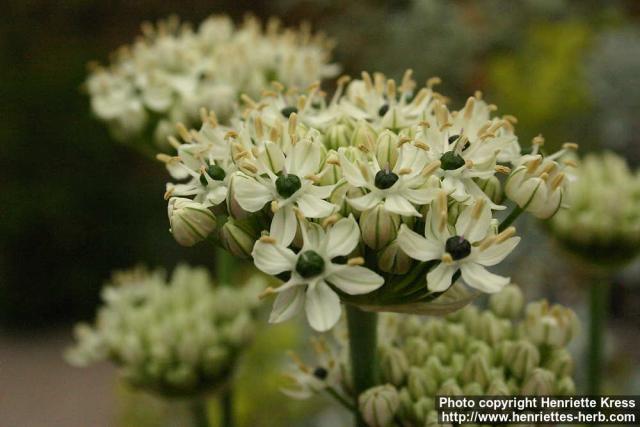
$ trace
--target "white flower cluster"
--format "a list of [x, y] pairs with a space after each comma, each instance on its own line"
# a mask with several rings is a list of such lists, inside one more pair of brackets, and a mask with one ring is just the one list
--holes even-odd
[[264, 287], [263, 280], [255, 279], [244, 288], [214, 287], [206, 270], [182, 265], [177, 267], [168, 283], [162, 270], [151, 272], [141, 269], [114, 274], [112, 283], [103, 289], [102, 298], [105, 305], [99, 309], [94, 326], [80, 323], [75, 327], [76, 345], [65, 353], [66, 359], [73, 365], [82, 367], [103, 360], [110, 360], [118, 366], [125, 380], [134, 386], [168, 396], [186, 396], [213, 388], [224, 382], [230, 375], [239, 352], [251, 342], [253, 335], [255, 310], [258, 305], [257, 288]]
[[392, 425], [413, 426], [437, 425], [436, 395], [485, 395], [508, 396], [535, 395], [569, 395], [576, 392], [572, 376], [574, 361], [566, 347], [577, 332], [578, 326], [576, 313], [560, 305], [549, 305], [546, 300], [530, 303], [525, 308], [523, 295], [515, 285], [510, 285], [490, 298], [489, 309], [483, 310], [470, 306], [443, 318], [426, 319], [414, 316], [401, 316], [388, 314], [381, 318], [379, 333], [380, 345], [378, 352], [379, 384], [365, 391], [358, 396], [354, 395], [348, 361], [348, 342], [337, 332], [335, 346], [324, 340], [314, 340], [314, 348], [317, 354], [316, 365], [308, 366], [295, 356], [292, 371], [286, 374], [292, 385], [282, 391], [293, 398], [306, 398], [325, 392], [349, 405], [356, 406], [369, 427], [384, 427]]
[[570, 207], [560, 212], [550, 223], [551, 230], [567, 248], [592, 261], [603, 263], [621, 263], [630, 260], [640, 252], [640, 171], [631, 171], [625, 160], [610, 151], [602, 154], [590, 154], [581, 161], [577, 173], [577, 180], [570, 193]]
[[98, 118], [106, 122], [117, 139], [127, 141], [142, 139], [165, 143], [167, 136], [174, 134], [174, 122], [193, 124], [198, 118], [199, 108], [205, 107], [215, 111], [221, 119], [228, 119], [234, 110], [241, 93], [258, 96], [272, 80], [278, 80], [289, 87], [306, 87], [315, 81], [334, 76], [338, 70], [336, 65], [329, 63], [332, 46], [322, 35], [312, 35], [308, 27], [303, 26], [299, 31], [281, 28], [275, 18], [269, 22], [265, 31], [257, 19], [249, 18], [237, 28], [228, 16], [212, 16], [202, 22], [197, 30], [173, 17], [154, 25], [143, 24], [143, 35], [133, 45], [124, 47], [117, 51], [108, 67], [95, 66], [86, 83], [93, 111]]
[[329, 100], [316, 84], [305, 92], [286, 91], [278, 84], [258, 102], [244, 96], [246, 110], [230, 127], [220, 126], [215, 116], [204, 111], [202, 129], [189, 131], [179, 126], [182, 142], [176, 156], [160, 155], [173, 177], [183, 181], [166, 185], [171, 229], [178, 242], [189, 246], [216, 233], [222, 244], [238, 256], [252, 256], [256, 267], [287, 282], [271, 292], [277, 293], [271, 320], [277, 322], [289, 318], [304, 307], [311, 325], [318, 330], [329, 329], [340, 319], [340, 300], [374, 310], [424, 312], [461, 276], [465, 284], [482, 292], [497, 292], [510, 281], [485, 269], [501, 262], [518, 243], [514, 228], [499, 224], [494, 212], [504, 209], [500, 174], [507, 175], [506, 195], [518, 205], [516, 214], [524, 210], [544, 219], [554, 214], [561, 206], [566, 186], [565, 164], [556, 161], [572, 144], [553, 156], [539, 154], [539, 138], [530, 154], [522, 155], [513, 127], [514, 117], [493, 117], [495, 107], [484, 102], [479, 94], [469, 98], [462, 110], [450, 111], [443, 96], [433, 90], [434, 79], [418, 90], [408, 71], [400, 84], [379, 74], [362, 73], [362, 80], [339, 79], [336, 92]]

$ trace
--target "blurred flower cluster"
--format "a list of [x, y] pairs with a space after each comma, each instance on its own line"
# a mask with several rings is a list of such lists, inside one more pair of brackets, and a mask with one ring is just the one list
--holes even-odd
[[258, 306], [257, 289], [265, 286], [263, 280], [255, 277], [244, 288], [215, 287], [205, 269], [177, 266], [168, 282], [162, 270], [150, 271], [139, 269], [115, 273], [111, 284], [104, 288], [102, 296], [105, 305], [98, 310], [95, 325], [77, 324], [75, 331], [77, 344], [66, 352], [66, 358], [72, 365], [85, 366], [103, 360], [110, 360], [118, 366], [123, 377], [131, 385], [167, 396], [188, 396], [209, 390], [224, 383], [232, 372], [238, 353], [251, 342], [254, 332], [255, 310]]
[[574, 312], [562, 306], [549, 304], [546, 300], [525, 304], [522, 292], [514, 285], [509, 285], [499, 293], [490, 297], [488, 309], [482, 310], [472, 305], [443, 318], [422, 319], [418, 317], [388, 314], [381, 318], [378, 354], [379, 384], [358, 396], [354, 396], [348, 362], [348, 345], [344, 331], [337, 331], [335, 345], [323, 340], [316, 340], [314, 345], [317, 355], [316, 365], [308, 366], [294, 356], [295, 365], [288, 375], [292, 383], [284, 392], [294, 398], [306, 398], [325, 391], [338, 398], [348, 406], [357, 407], [368, 424], [373, 427], [389, 426], [395, 419], [396, 425], [409, 426], [437, 425], [435, 397], [441, 395], [489, 395], [504, 396], [537, 395], [568, 395], [576, 392], [572, 376], [574, 362], [566, 347], [578, 330], [577, 318]]
[[550, 227], [555, 236], [568, 248], [592, 262], [603, 263], [623, 263], [634, 257], [640, 250], [640, 172], [631, 170], [624, 159], [610, 152], [599, 154], [589, 154], [582, 160], [577, 172], [577, 182], [573, 185], [569, 200], [569, 208], [560, 212], [550, 223]]
[[283, 29], [275, 18], [268, 22], [265, 31], [257, 19], [248, 17], [241, 26], [236, 27], [228, 16], [212, 16], [202, 22], [196, 30], [174, 17], [161, 21], [155, 26], [148, 23], [142, 26], [143, 34], [133, 45], [123, 47], [114, 54], [110, 64], [106, 67], [95, 65], [86, 83], [93, 111], [98, 118], [107, 123], [114, 136], [121, 141], [133, 142], [142, 139], [145, 144], [154, 141], [162, 145], [175, 130], [174, 123], [181, 122], [192, 124], [197, 120], [199, 108], [206, 107], [215, 111], [220, 119], [227, 120], [235, 109], [239, 95], [245, 92], [256, 97], [273, 80], [278, 80], [289, 87], [305, 87], [318, 80], [336, 75], [338, 66], [329, 63], [332, 43], [319, 34], [313, 35], [306, 25], [299, 30]]
[[284, 321], [304, 307], [311, 325], [318, 330], [329, 330], [340, 318], [340, 300], [378, 311], [429, 312], [433, 302], [460, 277], [470, 287], [483, 292], [497, 292], [510, 281], [485, 269], [501, 262], [518, 243], [514, 228], [498, 222], [494, 212], [505, 209], [501, 176], [507, 177], [506, 196], [517, 204], [515, 215], [525, 210], [540, 218], [550, 218], [561, 206], [568, 183], [566, 168], [573, 165], [559, 159], [576, 144], [569, 144], [553, 155], [543, 156], [539, 150], [542, 140], [537, 138], [530, 153], [523, 155], [513, 128], [514, 117], [493, 115], [496, 107], [485, 102], [480, 93], [469, 98], [461, 110], [449, 110], [444, 97], [432, 88], [440, 80], [432, 79], [423, 87], [417, 87], [408, 70], [400, 83], [379, 74], [362, 73], [362, 80], [338, 79], [337, 91], [329, 100], [316, 84], [302, 93], [285, 89], [279, 82], [259, 101], [244, 95], [245, 112], [229, 126], [220, 125], [214, 112], [202, 111], [203, 125], [198, 131], [178, 126], [183, 144], [177, 144], [177, 156], [158, 155], [178, 183], [166, 184], [171, 230], [178, 242], [189, 246], [210, 237], [238, 256], [252, 256], [257, 268], [286, 282], [283, 286], [267, 291], [277, 294], [271, 321]]

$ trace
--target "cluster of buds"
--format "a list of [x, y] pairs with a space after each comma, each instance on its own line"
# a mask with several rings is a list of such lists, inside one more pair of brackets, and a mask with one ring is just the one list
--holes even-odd
[[167, 136], [174, 134], [176, 122], [193, 123], [198, 119], [198, 112], [201, 107], [206, 107], [216, 112], [221, 119], [229, 119], [234, 112], [240, 93], [259, 95], [272, 80], [278, 80], [291, 87], [305, 87], [317, 80], [334, 76], [338, 67], [329, 63], [332, 44], [321, 35], [312, 35], [308, 26], [302, 26], [300, 30], [282, 29], [275, 18], [268, 22], [265, 31], [257, 19], [248, 17], [241, 26], [236, 27], [228, 16], [212, 16], [202, 22], [197, 30], [173, 17], [154, 25], [147, 23], [143, 24], [141, 37], [132, 45], [123, 47], [114, 54], [111, 63], [106, 67], [94, 65], [86, 83], [93, 111], [98, 118], [107, 123], [115, 138], [128, 142], [153, 140], [157, 143], [165, 143]]
[[98, 310], [95, 325], [80, 323], [75, 327], [76, 345], [67, 350], [65, 357], [69, 363], [81, 367], [104, 360], [110, 360], [118, 366], [124, 379], [133, 386], [165, 396], [189, 396], [212, 389], [223, 384], [231, 374], [238, 354], [252, 342], [257, 305], [256, 288], [265, 286], [261, 279], [253, 279], [242, 288], [214, 287], [206, 270], [182, 265], [177, 267], [168, 282], [162, 270], [150, 272], [143, 269], [115, 273], [111, 284], [104, 288], [102, 296], [105, 305]]
[[168, 183], [166, 192], [172, 233], [180, 243], [189, 245], [208, 238], [218, 242], [238, 256], [250, 256], [259, 269], [284, 281], [285, 285], [266, 291], [277, 295], [270, 321], [285, 321], [304, 307], [311, 326], [320, 331], [330, 329], [340, 318], [341, 301], [369, 310], [414, 313], [441, 313], [461, 308], [479, 292], [495, 293], [509, 283], [509, 278], [492, 273], [486, 269], [499, 263], [513, 251], [519, 241], [514, 228], [498, 222], [496, 211], [504, 210], [501, 177], [508, 178], [506, 196], [534, 214], [546, 217], [556, 212], [567, 182], [557, 159], [570, 147], [548, 158], [538, 154], [537, 140], [531, 154], [523, 155], [513, 129], [513, 116], [494, 117], [495, 106], [486, 103], [478, 92], [458, 111], [448, 109], [445, 98], [433, 89], [438, 80], [431, 78], [423, 88], [417, 88], [409, 70], [399, 84], [379, 74], [362, 73], [362, 80], [338, 79], [336, 92], [329, 100], [316, 83], [300, 94], [277, 83], [258, 101], [243, 95], [245, 110], [227, 126], [220, 125], [215, 113], [202, 110], [203, 126], [197, 131], [178, 126], [181, 142], [174, 140], [178, 155], [158, 155], [178, 183]]
[[490, 298], [489, 308], [485, 310], [470, 306], [443, 318], [425, 318], [388, 314], [383, 316], [379, 332], [380, 344], [378, 350], [379, 384], [355, 397], [348, 370], [348, 343], [337, 333], [336, 346], [323, 341], [317, 341], [315, 347], [318, 357], [315, 367], [307, 366], [295, 357], [293, 371], [287, 375], [294, 384], [285, 392], [293, 397], [304, 398], [322, 392], [328, 392], [347, 404], [356, 406], [369, 427], [385, 427], [391, 425], [414, 426], [437, 425], [436, 396], [479, 395], [507, 396], [540, 395], [570, 395], [576, 392], [572, 377], [573, 359], [565, 347], [578, 331], [577, 317], [570, 309], [557, 305], [551, 306], [545, 301], [530, 303], [525, 308], [522, 294], [515, 285], [510, 285]]
[[624, 159], [612, 153], [608, 152], [600, 155], [588, 155], [581, 161], [577, 176], [577, 180], [570, 193], [570, 207], [560, 212], [550, 223], [551, 230], [561, 243], [573, 252], [592, 262], [603, 263], [624, 263], [635, 257], [640, 250], [640, 173], [631, 171]]

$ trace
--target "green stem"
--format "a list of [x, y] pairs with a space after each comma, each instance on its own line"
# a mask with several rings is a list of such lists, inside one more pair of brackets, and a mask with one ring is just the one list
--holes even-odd
[[234, 423], [233, 406], [233, 389], [230, 383], [221, 391], [220, 397], [221, 413], [221, 427], [232, 427], [236, 424]]
[[591, 282], [590, 289], [589, 347], [587, 352], [588, 364], [588, 395], [599, 395], [601, 392], [601, 381], [604, 368], [603, 359], [604, 336], [608, 311], [609, 283], [604, 280], [597, 279]]
[[207, 405], [206, 398], [199, 396], [194, 399], [191, 407], [193, 422], [193, 427], [208, 427], [210, 426], [208, 418], [207, 409]]
[[218, 283], [222, 286], [228, 286], [232, 284], [232, 280], [234, 265], [234, 260], [232, 256], [224, 249], [220, 247], [216, 247], [215, 252], [215, 270], [217, 278]]
[[517, 205], [516, 205], [512, 211], [510, 213], [502, 222], [499, 226], [498, 231], [501, 232], [511, 225], [524, 211], [524, 209]]
[[[349, 334], [350, 356], [354, 393], [357, 402], [358, 396], [366, 390], [376, 384], [377, 362], [377, 314], [372, 312], [365, 312], [354, 306], [346, 305], [348, 330]], [[358, 412], [356, 416], [355, 427], [366, 427], [366, 424]]]

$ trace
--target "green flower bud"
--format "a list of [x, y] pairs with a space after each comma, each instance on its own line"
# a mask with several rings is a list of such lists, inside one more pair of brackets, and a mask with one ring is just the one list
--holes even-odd
[[445, 369], [441, 362], [437, 356], [432, 355], [428, 357], [428, 358], [425, 364], [424, 368], [427, 375], [434, 378], [438, 381], [443, 381], [446, 377], [445, 373]]
[[565, 396], [575, 395], [576, 391], [576, 387], [574, 382], [571, 377], [565, 376], [560, 379], [556, 384], [555, 394]]
[[495, 175], [485, 180], [479, 180], [478, 183], [479, 186], [492, 202], [496, 204], [501, 204], [504, 198], [503, 196], [502, 186], [498, 178]]
[[555, 385], [555, 376], [548, 370], [541, 368], [535, 368], [527, 377], [522, 387], [522, 395], [529, 396], [534, 396], [551, 395], [554, 393]]
[[369, 427], [388, 427], [399, 408], [400, 404], [400, 399], [397, 389], [390, 384], [386, 384], [368, 389], [359, 396], [358, 401], [359, 411]]
[[463, 349], [467, 340], [467, 333], [463, 325], [457, 324], [447, 324], [447, 331], [444, 339], [449, 348], [454, 351], [464, 350]]
[[563, 377], [571, 375], [573, 371], [574, 365], [573, 359], [570, 354], [567, 350], [563, 348], [553, 350], [545, 364], [545, 367], [554, 373], [559, 377]]
[[428, 415], [434, 408], [434, 399], [424, 396], [419, 398], [413, 406], [413, 411], [415, 415], [416, 420], [420, 422], [424, 421]]
[[385, 381], [397, 386], [402, 385], [405, 381], [409, 367], [409, 363], [405, 354], [400, 349], [388, 346], [380, 348], [380, 362], [381, 372]]
[[489, 363], [486, 357], [481, 354], [473, 354], [468, 360], [462, 372], [461, 378], [465, 383], [474, 382], [483, 387], [489, 383], [490, 379], [490, 374]]
[[507, 396], [511, 394], [508, 386], [502, 379], [496, 378], [491, 381], [487, 387], [486, 394], [492, 396]]
[[428, 375], [425, 370], [417, 367], [411, 367], [409, 371], [408, 380], [408, 389], [412, 398], [416, 400], [424, 396], [434, 396], [438, 386], [436, 379], [433, 377]]
[[378, 259], [378, 266], [381, 271], [396, 274], [406, 274], [411, 267], [413, 262], [412, 259], [401, 250], [396, 240], [395, 240], [379, 252]]
[[388, 212], [384, 209], [383, 203], [379, 205], [362, 213], [359, 222], [363, 240], [367, 246], [373, 249], [380, 249], [386, 246], [396, 238], [401, 222], [399, 215]]
[[503, 318], [514, 319], [521, 315], [524, 305], [524, 297], [518, 286], [511, 284], [504, 287], [501, 292], [492, 295], [489, 299], [489, 307], [496, 315]]
[[184, 246], [192, 246], [208, 237], [210, 233], [215, 230], [217, 223], [215, 216], [208, 208], [201, 204], [185, 198], [174, 197], [169, 200], [168, 209], [168, 213], [170, 224], [170, 230], [177, 242]]
[[518, 378], [522, 379], [528, 376], [531, 371], [538, 366], [540, 359], [540, 355], [535, 345], [528, 341], [524, 340], [521, 340], [514, 343], [514, 345], [509, 348], [508, 353], [505, 354], [505, 361], [510, 371]]
[[405, 348], [405, 352], [411, 365], [421, 365], [425, 363], [429, 355], [429, 347], [426, 341], [420, 337], [412, 337], [414, 336], [408, 338]]
[[470, 382], [472, 383], [465, 384], [463, 388], [463, 391], [464, 395], [473, 396], [479, 396], [484, 394], [484, 392], [483, 388], [479, 383], [475, 382]]
[[248, 220], [235, 220], [230, 217], [220, 230], [220, 240], [223, 246], [234, 256], [247, 259], [251, 257], [251, 253], [254, 245], [259, 236], [259, 230], [253, 226], [252, 221]]
[[503, 339], [504, 336], [506, 335], [504, 325], [492, 312], [486, 311], [480, 315], [479, 319], [478, 328], [479, 336], [486, 342], [490, 344], [495, 344]]
[[459, 396], [463, 395], [463, 391], [458, 384], [455, 379], [450, 378], [444, 381], [437, 393], [438, 396]]
[[377, 138], [376, 132], [373, 129], [368, 123], [362, 121], [357, 124], [355, 129], [351, 137], [350, 145], [357, 148], [363, 146], [370, 150], [374, 150], [374, 145]]
[[444, 342], [437, 342], [431, 346], [431, 350], [432, 354], [436, 356], [440, 361], [444, 363], [448, 363], [450, 359], [451, 354], [450, 350]]
[[399, 392], [399, 397], [400, 403], [398, 411], [398, 416], [404, 419], [415, 419], [416, 417], [413, 407], [414, 403], [409, 390], [410, 389], [404, 388]]
[[330, 149], [336, 149], [336, 150], [340, 147], [347, 146], [349, 145], [350, 137], [353, 130], [351, 127], [346, 124], [342, 123], [338, 123], [330, 126], [327, 130], [325, 134], [324, 141], [325, 146]]
[[[319, 184], [324, 186], [325, 185], [334, 185], [338, 183], [342, 177], [342, 172], [340, 166], [333, 161], [333, 159], [337, 161], [338, 157], [337, 153], [332, 150], [327, 153], [327, 157], [328, 161], [324, 165]], [[329, 161], [330, 158], [332, 161]]]
[[560, 346], [566, 345], [576, 334], [579, 326], [576, 315], [571, 309], [558, 305], [550, 306], [546, 300], [529, 304], [526, 309], [526, 316], [524, 324], [525, 332], [531, 341], [539, 345]]
[[386, 169], [394, 169], [398, 156], [398, 143], [399, 139], [397, 135], [389, 130], [385, 130], [378, 137], [376, 145], [376, 157], [381, 168]]
[[492, 361], [493, 357], [493, 353], [491, 347], [486, 343], [482, 341], [478, 340], [473, 340], [468, 342], [464, 350], [467, 357], [471, 357], [475, 354], [480, 354], [489, 361]]
[[452, 427], [452, 424], [440, 424], [438, 418], [438, 412], [435, 410], [430, 410], [425, 419], [425, 423], [424, 426], [427, 427]]

